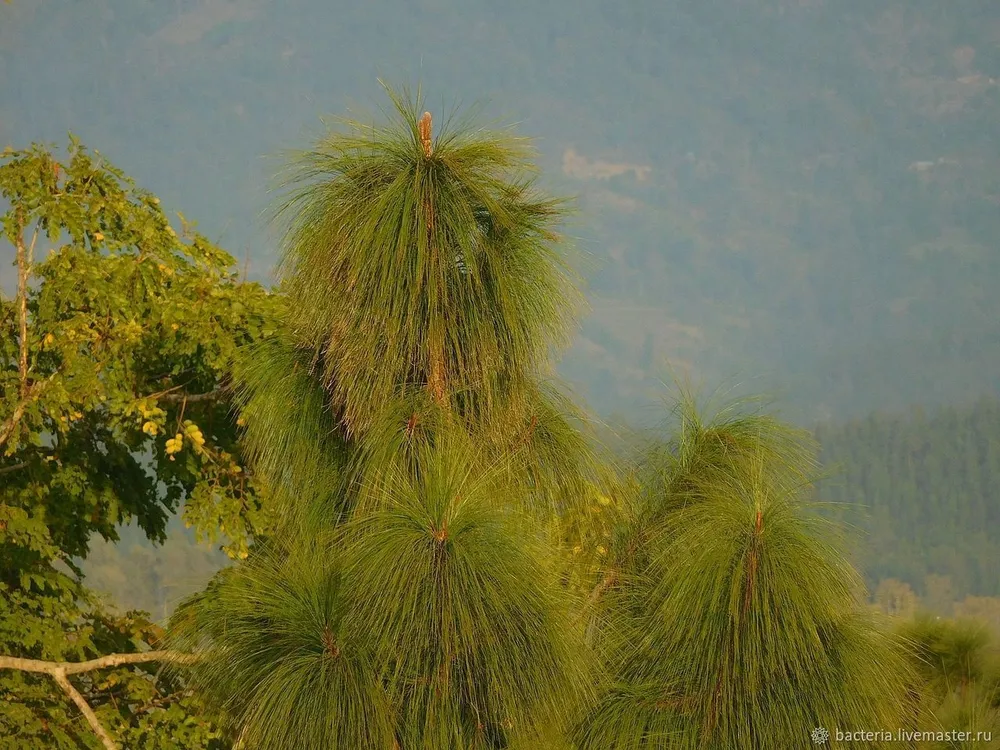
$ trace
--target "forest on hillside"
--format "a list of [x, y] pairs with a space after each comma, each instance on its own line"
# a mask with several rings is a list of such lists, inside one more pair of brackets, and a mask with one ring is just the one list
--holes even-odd
[[1000, 474], [1000, 401], [988, 396], [970, 404], [929, 409], [914, 408], [905, 413], [878, 413], [845, 424], [820, 426], [815, 433], [822, 448], [821, 461], [835, 474], [819, 485], [818, 495], [825, 501], [844, 505], [835, 516], [865, 532], [859, 544], [859, 562], [873, 591], [879, 580], [890, 578], [905, 581], [924, 594], [928, 575], [948, 578], [952, 601], [969, 595], [1000, 597], [1000, 548], [994, 531], [1000, 527], [1000, 496], [996, 482]]

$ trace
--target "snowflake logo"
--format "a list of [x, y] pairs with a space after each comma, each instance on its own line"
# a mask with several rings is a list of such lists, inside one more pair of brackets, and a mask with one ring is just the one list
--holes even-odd
[[824, 744], [830, 739], [830, 733], [825, 727], [817, 727], [811, 731], [811, 737], [814, 744], [819, 745]]

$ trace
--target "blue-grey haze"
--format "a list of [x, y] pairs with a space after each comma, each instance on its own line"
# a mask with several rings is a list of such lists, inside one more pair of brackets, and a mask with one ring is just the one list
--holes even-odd
[[710, 387], [743, 383], [744, 389], [774, 393], [789, 414], [804, 421], [926, 402], [966, 401], [1000, 386], [1000, 227], [1000, 7], [991, 0], [760, 0], [512, 2], [434, 0], [351, 3], [315, 0], [19, 0], [0, 8], [0, 144], [63, 143], [70, 129], [240, 257], [251, 257], [251, 273], [265, 279], [274, 261], [274, 238], [259, 215], [269, 204], [268, 186], [282, 148], [304, 146], [319, 132], [322, 114], [376, 113], [385, 102], [375, 80], [424, 85], [428, 107], [437, 113], [479, 102], [486, 117], [519, 122], [522, 133], [537, 137], [547, 187], [579, 196], [580, 213], [570, 231], [595, 262], [588, 272], [593, 308], [561, 369], [600, 412], [640, 416], [672, 369]]

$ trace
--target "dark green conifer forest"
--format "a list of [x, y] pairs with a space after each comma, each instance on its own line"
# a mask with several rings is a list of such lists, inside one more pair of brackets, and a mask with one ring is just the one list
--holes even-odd
[[882, 579], [899, 579], [926, 593], [927, 576], [948, 577], [953, 601], [969, 596], [1000, 597], [1000, 565], [993, 531], [1000, 526], [1000, 505], [997, 501], [996, 477], [1000, 471], [1000, 405], [995, 398], [984, 398], [967, 405], [898, 414], [875, 413], [866, 418], [839, 425], [826, 425], [815, 431], [822, 448], [821, 461], [835, 472], [830, 480], [819, 485], [822, 499], [841, 504], [838, 517], [867, 531], [867, 538], [859, 561], [872, 588]]

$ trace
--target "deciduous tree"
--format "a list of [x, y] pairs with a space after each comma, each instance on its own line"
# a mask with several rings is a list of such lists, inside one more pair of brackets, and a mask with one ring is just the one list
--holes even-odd
[[[115, 540], [119, 524], [134, 520], [153, 541], [161, 540], [168, 515], [182, 509], [187, 522], [208, 538], [224, 540], [233, 557], [245, 556], [249, 535], [268, 525], [260, 497], [244, 469], [230, 399], [229, 369], [237, 347], [271, 335], [277, 300], [260, 286], [237, 278], [232, 258], [181, 221], [182, 233], [175, 231], [155, 196], [140, 189], [103, 158], [72, 139], [65, 160], [44, 146], [4, 151], [0, 161], [0, 193], [7, 205], [1, 225], [18, 272], [13, 293], [0, 302], [0, 654], [55, 663], [76, 662], [119, 652], [133, 655], [158, 643], [163, 633], [136, 613], [120, 616], [103, 611], [86, 589], [74, 561], [86, 555], [92, 535]], [[177, 677], [164, 675], [158, 664], [62, 673], [18, 670], [5, 663], [0, 674], [0, 735], [14, 738], [15, 747], [74, 747], [95, 745], [97, 727], [85, 728], [77, 710], [87, 704], [109, 737], [144, 747], [217, 747], [219, 733], [190, 710], [197, 704]]]

